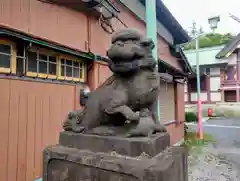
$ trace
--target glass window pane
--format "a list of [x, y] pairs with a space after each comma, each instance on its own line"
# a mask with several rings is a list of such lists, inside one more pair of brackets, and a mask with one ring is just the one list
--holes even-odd
[[0, 51], [0, 67], [5, 68], [10, 68], [10, 63], [11, 65], [10, 61], [11, 57], [8, 55], [2, 55]]
[[48, 73], [47, 70], [47, 62], [39, 61], [39, 73], [42, 73], [47, 74]]
[[[2, 45], [1, 43], [0, 48], [0, 67], [6, 68], [10, 68], [11, 62], [11, 54], [10, 56], [11, 52], [11, 47], [7, 45]], [[5, 54], [9, 54], [10, 55], [5, 55]]]
[[11, 47], [8, 45], [6, 45], [0, 44], [0, 52], [7, 54], [11, 54]]
[[73, 65], [73, 61], [72, 60], [68, 60], [67, 58], [66, 63], [67, 66], [72, 66]]
[[61, 66], [61, 76], [65, 76], [65, 71], [64, 67], [66, 66], [62, 65]]
[[27, 57], [27, 62], [28, 68], [27, 66], [28, 69], [27, 70], [31, 72], [37, 72], [37, 54], [34, 52], [28, 52]]
[[57, 57], [53, 56], [49, 56], [49, 74], [54, 75], [58, 74], [57, 73]]
[[68, 77], [72, 77], [72, 67], [68, 66], [66, 66], [66, 76]]
[[49, 56], [49, 62], [56, 63], [57, 63], [57, 58], [54, 56]]
[[73, 76], [73, 77], [78, 78], [80, 78], [80, 69], [75, 67], [74, 67], [73, 71], [74, 69]]
[[65, 59], [61, 59], [61, 64], [65, 64]]
[[40, 60], [47, 61], [47, 55], [41, 54], [39, 54], [39, 58], [38, 59]]
[[57, 65], [52, 63], [49, 63], [49, 74], [54, 75], [58, 74], [57, 73], [56, 68]]
[[75, 61], [73, 63], [74, 68], [75, 67], [80, 67], [80, 63]]

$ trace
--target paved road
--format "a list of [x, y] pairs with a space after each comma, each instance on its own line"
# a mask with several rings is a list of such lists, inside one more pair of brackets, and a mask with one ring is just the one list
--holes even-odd
[[[202, 176], [201, 180], [207, 180], [209, 179], [213, 181], [214, 180], [240, 181], [240, 119], [214, 119], [208, 121], [203, 124], [203, 128], [204, 132], [210, 134], [215, 138], [216, 142], [213, 148], [207, 149], [205, 155], [202, 156], [199, 161], [199, 164], [192, 168], [192, 175], [198, 175], [193, 177], [193, 179], [188, 180], [193, 181]], [[207, 166], [206, 165], [202, 158], [206, 159], [209, 154], [215, 155], [217, 162], [211, 160]], [[189, 125], [189, 130], [197, 130], [197, 125]], [[214, 166], [217, 164], [222, 164], [221, 168]], [[207, 178], [207, 175], [212, 175], [210, 176]]]
[[[211, 119], [207, 121], [207, 122], [203, 124], [203, 130], [204, 132], [212, 135], [216, 140], [216, 144], [214, 147], [218, 150], [220, 154], [224, 156], [228, 159], [235, 163], [240, 167], [240, 119], [228, 119], [224, 118], [222, 119]], [[192, 125], [188, 127], [191, 129], [194, 130], [198, 129], [196, 125]]]

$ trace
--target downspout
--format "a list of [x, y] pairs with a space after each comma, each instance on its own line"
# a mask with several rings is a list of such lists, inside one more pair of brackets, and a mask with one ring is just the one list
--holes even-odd
[[91, 52], [91, 24], [89, 15], [88, 14], [86, 15], [87, 21], [87, 25], [86, 29], [87, 33], [87, 37], [86, 46], [85, 47], [88, 52]]
[[87, 79], [86, 81], [89, 83], [87, 84], [93, 84], [92, 86], [94, 87], [91, 89], [95, 89], [95, 82], [91, 82], [91, 83], [89, 81], [89, 72], [93, 69], [94, 63], [94, 62], [96, 59], [96, 55], [91, 52], [91, 20], [89, 15], [87, 14], [86, 13], [87, 23], [86, 29], [87, 33], [87, 38], [85, 47], [87, 51], [93, 55], [93, 60], [90, 65], [89, 63], [87, 69], [87, 70], [85, 74], [85, 75]]

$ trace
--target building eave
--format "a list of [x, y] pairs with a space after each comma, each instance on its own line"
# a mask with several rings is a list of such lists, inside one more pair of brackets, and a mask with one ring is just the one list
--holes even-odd
[[190, 64], [188, 60], [187, 59], [187, 58], [184, 53], [182, 49], [183, 48], [179, 48], [179, 52], [184, 63], [187, 69], [187, 73], [190, 74], [191, 74], [195, 73]]
[[[185, 43], [191, 40], [190, 39], [190, 38], [186, 31], [183, 28], [179, 23], [168, 9], [161, 0], [157, 0], [156, 3], [157, 17], [158, 21], [159, 21], [170, 31], [174, 38], [174, 44], [180, 44]], [[139, 0], [144, 6], [145, 6], [145, 0]]]
[[84, 58], [84, 59], [93, 60], [95, 59], [95, 55], [93, 53], [89, 52], [84, 52], [77, 50], [72, 49], [56, 43], [45, 40], [38, 38], [34, 37], [30, 35], [19, 32], [9, 29], [1, 27], [0, 28], [0, 35], [2, 36], [6, 36], [19, 39], [26, 42], [35, 44], [41, 46], [50, 48], [54, 50], [66, 53], [72, 55]]

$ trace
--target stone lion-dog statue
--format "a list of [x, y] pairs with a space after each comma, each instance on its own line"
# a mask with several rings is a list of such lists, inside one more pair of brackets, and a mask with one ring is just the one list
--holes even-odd
[[[64, 122], [63, 127], [64, 131], [70, 131], [78, 133], [88, 133], [104, 135], [112, 135], [117, 134], [112, 128], [117, 129], [128, 128], [125, 135], [128, 137], [147, 136], [160, 132], [166, 132], [165, 127], [158, 122], [157, 118], [156, 111], [160, 80], [158, 72], [155, 72], [156, 62], [152, 55], [152, 51], [155, 45], [154, 45], [153, 41], [148, 39], [136, 30], [132, 29], [126, 29], [116, 33], [112, 38], [111, 46], [107, 52], [108, 59], [108, 65], [113, 74], [99, 87], [95, 90], [89, 93], [87, 101], [83, 110], [78, 110], [70, 112]], [[105, 128], [100, 131], [96, 131], [99, 127]]]

